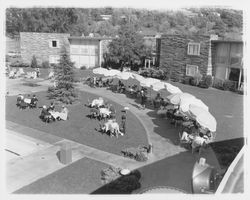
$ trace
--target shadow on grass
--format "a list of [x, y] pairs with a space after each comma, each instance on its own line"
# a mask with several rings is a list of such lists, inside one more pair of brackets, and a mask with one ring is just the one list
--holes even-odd
[[[140, 183], [140, 188], [132, 191], [131, 190], [124, 192], [122, 187], [119, 191], [119, 187], [115, 186], [115, 183], [120, 182], [122, 178], [118, 178], [118, 179], [99, 188], [90, 194], [122, 194], [141, 193], [148, 188], [160, 186], [164, 186], [168, 187], [177, 188], [177, 190], [181, 190], [187, 193], [192, 193], [192, 188], [191, 184], [193, 167], [197, 159], [198, 155], [194, 155], [189, 152], [183, 152], [156, 162], [137, 169], [139, 171], [141, 178], [139, 181]], [[208, 163], [212, 165], [215, 163]]]
[[[197, 160], [201, 157], [205, 158], [207, 163], [211, 166], [215, 168], [219, 173], [225, 172], [232, 162], [238, 153], [245, 143], [244, 138], [238, 138], [231, 140], [227, 140], [220, 142], [212, 143], [205, 153], [201, 155], [197, 153], [193, 154], [189, 151], [182, 152], [173, 156], [164, 159], [137, 169], [140, 173], [141, 177], [140, 181], [140, 188], [132, 191], [122, 192], [116, 187], [114, 187], [114, 183], [120, 182], [119, 179], [105, 185], [91, 193], [93, 194], [129, 194], [134, 193], [138, 194], [142, 193], [150, 188], [165, 187], [175, 188], [181, 192], [188, 193], [192, 194], [192, 174], [194, 165]], [[221, 165], [227, 168], [225, 170], [221, 169]], [[222, 160], [220, 156], [225, 157]], [[215, 158], [214, 153], [216, 156]]]

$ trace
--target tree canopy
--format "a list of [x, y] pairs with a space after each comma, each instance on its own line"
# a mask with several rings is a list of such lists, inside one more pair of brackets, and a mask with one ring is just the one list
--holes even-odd
[[126, 24], [122, 25], [118, 32], [118, 37], [112, 40], [112, 41], [109, 45], [109, 53], [105, 56], [107, 56], [109, 61], [116, 63], [117, 63], [120, 68], [122, 68], [126, 66], [133, 67], [133, 66], [141, 64], [146, 56], [147, 56], [147, 52], [149, 52], [144, 44], [144, 41], [142, 35], [138, 34], [136, 31], [135, 27], [129, 24]]
[[[117, 35], [120, 28], [126, 19], [137, 31], [149, 29], [162, 33], [176, 33], [180, 34], [185, 33], [196, 33], [209, 34], [214, 33], [224, 37], [228, 33], [236, 33], [241, 34], [243, 26], [243, 14], [241, 10], [226, 9], [220, 8], [191, 8], [178, 11], [162, 11], [141, 9], [123, 8], [116, 8], [108, 7], [104, 8], [6, 8], [6, 34], [9, 36], [13, 36], [21, 32], [52, 32], [69, 33], [73, 35], [87, 35], [91, 33], [100, 35], [113, 36]], [[112, 15], [111, 19], [104, 21], [100, 15]]]

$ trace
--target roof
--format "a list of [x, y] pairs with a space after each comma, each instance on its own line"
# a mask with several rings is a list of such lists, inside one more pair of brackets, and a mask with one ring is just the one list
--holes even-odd
[[112, 37], [92, 37], [86, 36], [88, 37], [75, 36], [71, 36], [67, 39], [73, 39], [88, 40], [111, 40], [115, 38]]
[[212, 43], [243, 43], [243, 41], [241, 40], [236, 40], [224, 39], [226, 40], [222, 39], [218, 39], [220, 40], [211, 40]]
[[142, 31], [138, 32], [144, 36], [152, 36], [153, 37], [157, 35], [158, 33], [159, 32], [149, 29], [143, 29], [145, 30], [140, 30]]

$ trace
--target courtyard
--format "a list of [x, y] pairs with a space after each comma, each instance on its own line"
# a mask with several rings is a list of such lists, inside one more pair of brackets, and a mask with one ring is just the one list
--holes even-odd
[[[18, 170], [13, 174], [9, 171], [7, 175], [10, 191], [17, 194], [64, 194], [91, 193], [95, 194], [116, 193], [116, 191], [110, 191], [101, 183], [100, 176], [101, 170], [109, 166], [124, 167], [139, 170], [142, 176], [141, 189], [158, 186], [169, 186], [188, 193], [192, 192], [190, 180], [194, 163], [202, 156], [206, 158], [208, 163], [219, 169], [222, 168], [215, 152], [210, 148], [201, 155], [194, 154], [176, 144], [179, 130], [164, 118], [160, 118], [152, 107], [148, 107], [144, 110], [138, 109], [139, 105], [137, 100], [130, 98], [123, 94], [114, 93], [104, 88], [92, 88], [81, 83], [77, 83], [80, 95], [79, 101], [69, 107], [69, 120], [46, 124], [38, 118], [41, 109], [32, 109], [20, 110], [15, 106], [17, 93], [36, 94], [39, 100], [38, 106], [49, 105], [50, 101], [46, 96], [48, 86], [53, 84], [47, 80], [36, 81], [39, 86], [33, 87], [21, 84], [26, 80], [18, 79], [7, 80], [7, 90], [9, 94], [6, 98], [6, 127], [9, 134], [14, 134], [18, 137], [40, 144], [40, 148], [36, 147], [31, 151], [20, 156], [12, 157], [8, 162], [9, 170], [22, 166], [30, 172], [19, 174], [19, 181], [15, 183], [13, 175], [17, 174]], [[217, 120], [217, 129], [216, 142], [224, 141], [243, 137], [243, 96], [231, 92], [214, 89], [203, 89], [176, 83], [172, 83], [182, 90], [200, 98], [209, 106], [211, 112]], [[98, 121], [89, 118], [85, 115], [89, 114], [89, 108], [83, 105], [91, 99], [101, 96], [107, 101], [113, 104], [117, 111], [117, 121], [121, 118], [121, 111], [125, 106], [129, 107], [127, 119], [128, 126], [126, 135], [118, 138], [111, 138], [98, 132]], [[122, 157], [121, 149], [149, 144], [153, 144], [153, 153], [146, 162], [138, 162]], [[58, 157], [58, 152], [65, 141], [72, 145], [72, 164], [66, 165], [61, 164]], [[151, 171], [158, 172], [151, 175]], [[151, 96], [156, 96], [153, 91]], [[27, 145], [17, 140], [21, 144]]]

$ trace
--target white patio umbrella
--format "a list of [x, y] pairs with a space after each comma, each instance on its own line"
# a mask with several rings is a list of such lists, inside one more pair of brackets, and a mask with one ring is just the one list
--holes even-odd
[[155, 82], [156, 83], [161, 81], [158, 79], [150, 78], [146, 78], [140, 81], [140, 85], [143, 87], [147, 87], [150, 88], [150, 99], [151, 97], [151, 92], [152, 86]]
[[104, 75], [108, 73], [108, 70], [105, 68], [100, 67], [98, 68], [93, 69], [93, 73], [95, 74], [99, 74]]
[[104, 74], [105, 76], [110, 77], [114, 76], [122, 72], [118, 71], [120, 70], [110, 69], [112, 70], [108, 70], [107, 73]]
[[142, 82], [145, 78], [142, 76], [138, 74], [133, 73], [132, 76], [132, 78], [140, 82], [141, 80]]
[[179, 105], [181, 101], [181, 100], [186, 99], [195, 99], [195, 96], [192, 95], [188, 93], [178, 93], [174, 94], [167, 96], [167, 100], [168, 98], [170, 102], [171, 103], [175, 105]]
[[167, 91], [171, 93], [171, 94], [182, 93], [182, 92], [178, 87], [174, 86], [173, 85], [169, 83], [165, 83]]
[[213, 115], [208, 111], [207, 111], [202, 108], [198, 106], [192, 105], [190, 105], [189, 111], [191, 115], [199, 124], [205, 128], [208, 128], [211, 132], [215, 132], [216, 130], [217, 122]]
[[130, 72], [121, 72], [115, 75], [115, 77], [119, 79], [126, 80], [130, 79], [128, 78], [133, 78], [133, 74]]
[[158, 92], [159, 91], [163, 89], [166, 89], [166, 86], [164, 82], [160, 81], [161, 82], [156, 82], [152, 84], [152, 88], [153, 90]]
[[192, 105], [200, 107], [207, 111], [209, 110], [208, 106], [203, 102], [200, 99], [194, 98], [195, 99], [191, 98], [185, 98], [187, 99], [183, 98], [185, 99], [181, 99], [180, 104], [180, 110], [183, 112], [188, 112], [190, 107], [190, 105]]
[[140, 82], [140, 85], [143, 87], [147, 87], [151, 88], [152, 85], [157, 82], [161, 82], [160, 81], [159, 79], [151, 78], [145, 78], [146, 79], [142, 79]]

